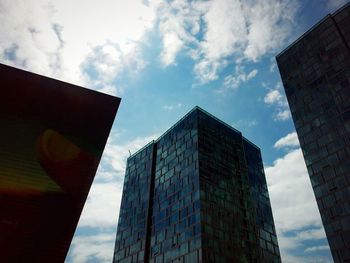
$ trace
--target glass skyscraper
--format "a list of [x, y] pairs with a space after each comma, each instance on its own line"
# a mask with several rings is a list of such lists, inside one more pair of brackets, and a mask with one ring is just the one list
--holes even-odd
[[281, 53], [277, 57], [277, 61], [294, 122], [313, 188], [332, 254], [335, 262], [350, 262], [350, 4], [347, 4], [336, 12], [327, 16]]
[[241, 133], [198, 107], [196, 107], [185, 116], [157, 140], [150, 143], [128, 158], [123, 191], [113, 262], [222, 262], [281, 262], [269, 197], [259, 148], [243, 137]]

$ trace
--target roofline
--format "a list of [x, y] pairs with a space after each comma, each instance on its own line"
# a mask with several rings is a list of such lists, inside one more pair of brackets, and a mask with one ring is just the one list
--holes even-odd
[[150, 145], [156, 142], [157, 142], [167, 134], [177, 125], [184, 119], [187, 117], [198, 108], [200, 107], [196, 106], [191, 110], [179, 120], [164, 132], [161, 136], [154, 140], [148, 143], [140, 149], [138, 150], [134, 153], [128, 157], [128, 159], [135, 156], [137, 154], [146, 148]]
[[155, 140], [153, 140], [151, 141], [141, 148], [134, 153], [130, 155], [127, 159], [127, 160], [135, 156], [139, 153], [144, 150], [151, 145], [154, 144]]
[[196, 106], [198, 110], [199, 110], [208, 115], [217, 121], [229, 128], [240, 134], [242, 133], [230, 125], [226, 123], [210, 113], [201, 108], [197, 106]]
[[6, 63], [2, 62], [0, 64], [0, 71], [2, 67], [6, 70], [15, 70], [23, 72], [21, 73], [31, 75], [36, 78], [44, 79], [55, 82], [65, 84], [63, 85], [71, 86], [85, 91], [83, 92], [89, 92], [94, 93], [99, 96], [107, 96], [113, 98], [114, 100], [118, 100], [121, 101], [121, 98], [116, 96], [101, 92], [91, 88], [83, 86], [78, 85], [80, 84], [72, 83], [63, 80], [54, 78], [46, 75], [42, 75], [24, 68], [20, 68], [13, 66], [9, 64], [4, 64]]
[[192, 109], [179, 120], [164, 132], [160, 137], [155, 140], [157, 142], [166, 135], [181, 122], [197, 109], [201, 109], [197, 106], [196, 106]]
[[192, 109], [179, 120], [164, 132], [161, 136], [156, 139], [151, 141], [144, 146], [128, 157], [128, 159], [133, 157], [145, 149], [152, 144], [159, 141], [159, 140], [165, 136], [174, 128], [181, 122], [196, 110], [198, 110], [209, 116], [214, 119], [220, 123], [224, 125], [235, 132], [240, 134], [241, 135], [243, 140], [244, 140], [256, 148], [260, 150], [260, 148], [256, 145], [243, 136], [242, 133], [230, 125], [221, 120], [210, 113], [206, 111], [200, 107], [198, 106], [196, 106]]
[[331, 17], [331, 14], [328, 14], [324, 17], [310, 28], [295, 40], [284, 49], [278, 54], [277, 53], [276, 58], [278, 58], [295, 45], [302, 39], [326, 20]]
[[196, 106], [191, 110], [184, 116], [178, 121], [164, 132], [159, 138], [155, 140], [156, 142], [158, 141], [168, 133], [175, 127], [184, 119], [190, 115], [190, 114], [196, 110], [198, 110], [209, 116], [230, 129], [240, 134], [245, 140], [249, 142], [254, 146], [258, 148], [260, 147], [258, 147], [243, 136], [241, 132], [230, 125], [221, 120], [212, 114], [210, 113], [198, 106]]
[[350, 6], [350, 2], [348, 2], [338, 9], [332, 13], [327, 14], [327, 15], [320, 20], [309, 29], [305, 32], [303, 34], [290, 44], [278, 54], [276, 55], [276, 59], [277, 59], [281, 56], [287, 51], [295, 45], [308, 34], [315, 29], [326, 20], [331, 17], [334, 16], [342, 11], [349, 6]]
[[260, 151], [261, 151], [260, 147], [259, 147], [255, 144], [253, 143], [249, 140], [243, 136], [242, 135], [243, 141], [244, 141], [251, 145], [252, 146]]
[[196, 106], [197, 109], [208, 115], [219, 122], [227, 127], [232, 130], [238, 133], [242, 136], [242, 139], [246, 141], [250, 144], [256, 148], [260, 150], [260, 148], [249, 140], [243, 136], [241, 132], [240, 131], [236, 129], [232, 126], [221, 120], [215, 116], [208, 112], [198, 106]]
[[350, 6], [350, 2], [349, 2], [345, 4], [341, 7], [332, 13], [332, 15], [335, 15], [339, 13], [349, 6]]

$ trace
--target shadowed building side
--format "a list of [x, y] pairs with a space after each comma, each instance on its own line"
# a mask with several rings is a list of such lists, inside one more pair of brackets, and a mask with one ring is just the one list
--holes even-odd
[[285, 50], [276, 57], [291, 112], [311, 181], [334, 261], [339, 262], [350, 262], [350, 127], [350, 4], [347, 4], [336, 12], [327, 16]]
[[0, 262], [63, 262], [65, 258], [97, 168], [120, 102], [118, 98], [0, 64], [0, 212]]

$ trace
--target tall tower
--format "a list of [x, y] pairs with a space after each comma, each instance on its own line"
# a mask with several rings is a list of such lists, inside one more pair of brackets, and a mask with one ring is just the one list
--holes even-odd
[[327, 16], [277, 56], [277, 61], [294, 122], [307, 167], [330, 247], [335, 262], [350, 262], [350, 128], [350, 3], [336, 12]]
[[196, 107], [185, 116], [157, 140], [150, 143], [133, 155], [128, 158], [114, 254], [114, 262], [259, 262], [280, 262], [279, 251], [266, 182], [259, 148], [243, 137], [239, 132], [198, 107]]

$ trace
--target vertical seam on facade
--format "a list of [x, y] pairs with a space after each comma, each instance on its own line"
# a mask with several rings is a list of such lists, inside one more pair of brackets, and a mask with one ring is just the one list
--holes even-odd
[[154, 142], [152, 148], [152, 161], [151, 168], [150, 181], [149, 190], [148, 207], [147, 211], [146, 228], [146, 239], [145, 244], [144, 263], [150, 262], [149, 261], [151, 247], [152, 221], [154, 194], [155, 174], [156, 163], [157, 147], [157, 142]]
[[337, 22], [335, 21], [334, 16], [331, 16], [331, 19], [337, 31], [345, 45], [350, 52], [350, 47], [347, 42], [344, 36], [339, 27]]
[[[340, 28], [334, 18], [334, 16], [331, 16], [331, 19], [339, 35], [349, 52], [350, 54], [350, 47], [347, 42]], [[344, 140], [345, 138], [346, 143], [350, 144], [350, 137], [347, 133], [345, 128], [343, 125], [343, 129], [345, 133]], [[339, 118], [343, 118], [340, 116], [343, 114], [344, 110], [337, 105], [337, 107], [339, 111]]]

